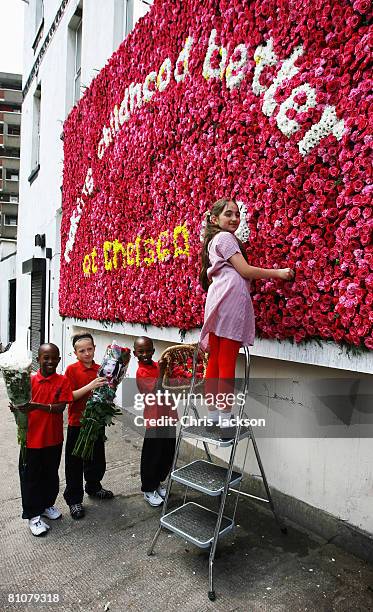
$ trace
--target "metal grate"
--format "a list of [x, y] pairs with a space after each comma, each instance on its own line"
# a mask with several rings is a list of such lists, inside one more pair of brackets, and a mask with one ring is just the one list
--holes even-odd
[[31, 315], [30, 336], [30, 340], [32, 355], [32, 362], [33, 370], [37, 370], [39, 366], [37, 359], [39, 347], [44, 341], [45, 311], [45, 275], [41, 272], [33, 272], [31, 275]]
[[[201, 548], [205, 548], [209, 547], [213, 540], [215, 528], [217, 520], [217, 513], [192, 502], [190, 502], [167, 514], [161, 518], [161, 525], [166, 528]], [[219, 533], [219, 538], [234, 527], [233, 521], [223, 515]]]
[[[190, 437], [196, 439], [198, 439], [204, 442], [213, 444], [220, 447], [227, 447], [233, 444], [234, 438], [227, 440], [222, 440], [220, 437], [221, 433], [219, 428], [213, 429], [208, 429], [202, 425], [197, 426], [191, 426], [182, 428], [182, 435], [186, 437]], [[245, 427], [241, 427], [239, 441], [250, 436], [249, 428]]]
[[[173, 480], [214, 497], [221, 494], [224, 488], [227, 476], [228, 469], [209, 462], [201, 460], [197, 460], [174, 471], [171, 476]], [[230, 486], [239, 482], [243, 475], [237, 472], [232, 472]]]

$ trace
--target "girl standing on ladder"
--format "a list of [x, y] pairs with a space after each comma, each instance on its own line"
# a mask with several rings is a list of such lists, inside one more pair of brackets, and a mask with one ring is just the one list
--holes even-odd
[[[200, 337], [201, 349], [210, 353], [205, 377], [210, 383], [205, 390], [212, 389], [227, 399], [227, 392], [234, 392], [235, 367], [240, 347], [253, 345], [255, 333], [255, 320], [253, 307], [250, 295], [250, 281], [261, 279], [281, 279], [287, 281], [294, 279], [294, 272], [291, 268], [275, 269], [258, 268], [250, 265], [243, 244], [235, 235], [240, 223], [240, 213], [237, 205], [232, 199], [218, 199], [207, 214], [203, 246], [201, 255], [202, 263], [200, 282], [207, 295], [203, 325]], [[223, 407], [221, 419], [216, 407], [209, 411], [209, 419], [216, 425], [220, 424], [223, 438], [232, 438], [231, 415], [231, 407], [227, 401]]]

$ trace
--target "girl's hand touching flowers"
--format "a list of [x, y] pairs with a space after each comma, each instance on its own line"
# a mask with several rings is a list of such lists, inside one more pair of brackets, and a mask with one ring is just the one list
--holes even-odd
[[278, 278], [284, 280], [293, 280], [295, 273], [291, 268], [285, 268], [283, 269], [279, 269], [277, 270], [278, 274]]

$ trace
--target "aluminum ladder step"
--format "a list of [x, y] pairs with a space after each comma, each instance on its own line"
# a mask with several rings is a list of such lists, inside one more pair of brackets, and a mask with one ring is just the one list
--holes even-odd
[[[160, 520], [162, 526], [201, 548], [206, 548], [210, 546], [213, 540], [218, 514], [194, 502], [189, 502], [164, 515]], [[229, 532], [234, 526], [233, 520], [227, 517], [223, 516], [219, 533], [219, 537]]]
[[[212, 444], [219, 447], [228, 447], [232, 445], [234, 441], [234, 437], [230, 439], [226, 440], [227, 439], [222, 440], [220, 437], [221, 433], [219, 428], [209, 429], [202, 425], [191, 426], [183, 427], [181, 431], [182, 436], [197, 439], [208, 444]], [[239, 441], [250, 436], [250, 431], [248, 427], [242, 426], [240, 430]]]
[[[197, 460], [176, 470], [171, 473], [171, 478], [175, 481], [211, 496], [216, 496], [222, 493], [226, 482], [228, 469], [226, 468], [204, 460]], [[242, 474], [237, 472], [232, 472], [230, 486], [238, 483], [242, 478]]]

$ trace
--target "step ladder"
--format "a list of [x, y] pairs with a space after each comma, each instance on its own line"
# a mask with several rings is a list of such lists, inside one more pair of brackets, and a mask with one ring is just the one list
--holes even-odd
[[[180, 426], [174, 457], [159, 525], [147, 554], [152, 556], [154, 548], [162, 529], [170, 531], [201, 548], [210, 549], [209, 560], [209, 586], [208, 597], [213, 602], [216, 598], [214, 583], [214, 561], [218, 540], [233, 529], [239, 494], [269, 504], [282, 533], [287, 533], [287, 529], [276, 512], [255, 439], [251, 426], [241, 426], [241, 420], [248, 418], [244, 410], [248, 396], [250, 364], [250, 356], [248, 348], [244, 347], [245, 364], [244, 395], [245, 400], [240, 407], [235, 435], [230, 439], [222, 439], [219, 429], [208, 429], [203, 425]], [[250, 440], [253, 447], [267, 497], [263, 498], [240, 491]], [[206, 455], [206, 460], [196, 460], [176, 469], [181, 442], [186, 439], [193, 439], [202, 442]], [[190, 488], [211, 497], [219, 498], [217, 512], [191, 501], [187, 501], [186, 496]], [[200, 350], [197, 344], [193, 360], [193, 371], [188, 399], [183, 416], [189, 416], [191, 411], [199, 419], [198, 409], [190, 397], [194, 393], [197, 359]], [[168, 501], [173, 482], [186, 486], [183, 502], [180, 506], [168, 512]], [[223, 467], [213, 462], [209, 450], [209, 445], [222, 448], [231, 447], [228, 467]], [[234, 471], [233, 467], [238, 444], [244, 439], [247, 443], [241, 472]], [[233, 514], [229, 517], [224, 514], [228, 492], [234, 492], [236, 496]]]

